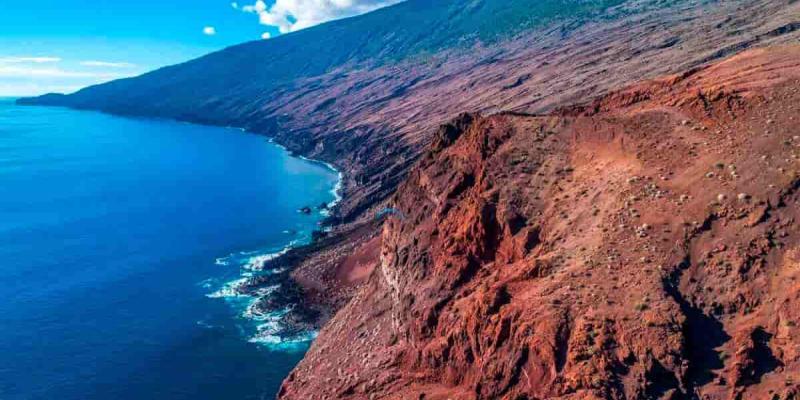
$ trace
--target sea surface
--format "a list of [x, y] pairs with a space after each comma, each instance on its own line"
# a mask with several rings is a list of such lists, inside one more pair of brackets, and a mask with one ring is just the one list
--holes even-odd
[[280, 251], [290, 244], [306, 241], [321, 219], [320, 211], [305, 216], [296, 209], [334, 201], [338, 173], [320, 164], [295, 158], [263, 137], [231, 129], [201, 126], [167, 121], [117, 117], [94, 112], [45, 107], [16, 107], [11, 99], [0, 99], [0, 400], [37, 399], [273, 399], [282, 380], [302, 356], [313, 333], [303, 338], [270, 337], [268, 324], [245, 316], [249, 298], [226, 297], [226, 284], [247, 275], [247, 264]]

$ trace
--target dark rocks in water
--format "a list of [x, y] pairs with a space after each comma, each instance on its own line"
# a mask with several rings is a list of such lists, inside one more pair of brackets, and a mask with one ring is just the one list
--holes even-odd
[[328, 232], [323, 231], [319, 230], [315, 230], [313, 231], [312, 232], [312, 241], [317, 241], [324, 238], [328, 236]]
[[302, 290], [297, 285], [285, 284], [273, 291], [267, 296], [263, 296], [258, 299], [255, 308], [264, 313], [292, 307], [302, 303], [304, 299]]
[[310, 207], [306, 206], [305, 206], [301, 208], [297, 211], [299, 212], [307, 215], [311, 214], [312, 210]]
[[320, 312], [308, 306], [305, 302], [295, 304], [286, 314], [284, 314], [281, 318], [280, 322], [284, 332], [290, 334], [298, 334], [304, 332], [315, 330], [317, 328], [315, 322], [320, 318], [321, 314]]
[[[272, 273], [252, 277], [238, 289], [238, 293], [257, 297], [252, 311], [257, 315], [265, 315], [271, 312], [285, 310], [285, 314], [280, 317], [278, 331], [270, 333], [282, 336], [293, 336], [319, 328], [318, 324], [322, 317], [322, 312], [314, 307], [313, 303], [308, 303], [308, 295], [303, 288], [290, 278], [289, 270], [284, 268], [296, 264], [298, 255], [296, 250], [266, 262], [262, 268], [266, 271], [271, 269]], [[262, 289], [274, 286], [276, 288], [264, 296]]]
[[267, 275], [260, 275], [252, 277], [244, 284], [237, 289], [237, 292], [241, 294], [248, 295], [257, 296], [259, 289], [270, 286], [282, 284], [287, 281], [287, 277], [283, 274], [269, 274]]
[[322, 202], [318, 207], [319, 210], [327, 210], [329, 207], [328, 203], [324, 202]]

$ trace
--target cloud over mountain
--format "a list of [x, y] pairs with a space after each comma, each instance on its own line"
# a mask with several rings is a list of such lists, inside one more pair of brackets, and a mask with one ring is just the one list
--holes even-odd
[[233, 8], [258, 15], [259, 21], [262, 25], [277, 27], [281, 33], [298, 30], [332, 20], [357, 15], [397, 3], [403, 0], [276, 0], [274, 4], [269, 5], [262, 0], [258, 0], [253, 4], [241, 6], [237, 3], [232, 3]]

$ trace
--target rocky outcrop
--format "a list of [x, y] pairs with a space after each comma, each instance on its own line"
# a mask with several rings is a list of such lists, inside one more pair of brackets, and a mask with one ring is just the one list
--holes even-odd
[[796, 399], [800, 393], [800, 252], [800, 156], [796, 117], [800, 108], [800, 46], [748, 51], [716, 65], [636, 85], [586, 104], [539, 116], [503, 113], [489, 116], [466, 114], [439, 129], [433, 144], [388, 203], [375, 270], [351, 301], [327, 324], [305, 358], [285, 382], [278, 397], [288, 399]]

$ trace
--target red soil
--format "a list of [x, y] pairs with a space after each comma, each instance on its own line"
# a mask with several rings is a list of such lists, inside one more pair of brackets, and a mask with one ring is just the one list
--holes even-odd
[[[584, 102], [633, 82], [684, 71], [733, 55], [750, 47], [796, 42], [800, 36], [800, 3], [777, 0], [706, 1], [692, 0], [666, 5], [658, 1], [633, 1], [629, 1], [608, 14], [588, 21], [561, 21], [489, 46], [457, 50], [378, 67], [350, 66], [320, 76], [293, 82], [270, 93], [269, 103], [264, 105], [260, 117], [285, 115], [273, 133], [278, 141], [307, 156], [327, 160], [337, 165], [344, 173], [344, 199], [335, 213], [345, 221], [372, 221], [434, 139], [435, 129], [463, 112], [491, 113], [500, 110], [533, 113], [549, 112], [564, 105]], [[311, 292], [312, 305], [326, 315], [348, 301], [354, 290], [340, 288], [336, 273], [347, 254], [378, 231], [365, 235], [363, 226], [335, 225], [334, 236], [339, 236], [336, 246], [319, 246], [320, 252], [308, 252], [308, 258], [296, 263], [293, 276]], [[320, 107], [335, 99], [333, 107]]]
[[[800, 129], [800, 46], [752, 50], [712, 66], [630, 87], [587, 104], [540, 116], [503, 114], [483, 117], [466, 114], [440, 129], [433, 145], [388, 203], [401, 212], [388, 217], [383, 227], [377, 268], [348, 304], [327, 324], [303, 361], [286, 380], [279, 396], [285, 399], [355, 398], [359, 399], [796, 399], [800, 394], [800, 226]], [[369, 263], [373, 239], [353, 254], [338, 275], [346, 280]]]

